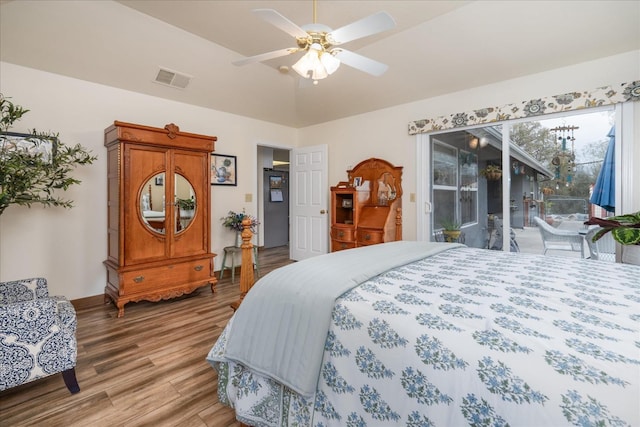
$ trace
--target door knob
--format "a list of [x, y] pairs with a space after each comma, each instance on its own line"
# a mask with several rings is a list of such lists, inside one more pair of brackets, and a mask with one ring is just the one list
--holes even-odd
[[320, 211], [320, 214], [325, 214], [326, 212], [324, 209]]

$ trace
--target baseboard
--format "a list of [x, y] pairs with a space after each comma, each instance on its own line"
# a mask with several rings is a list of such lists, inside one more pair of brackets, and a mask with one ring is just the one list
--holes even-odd
[[76, 310], [76, 311], [84, 309], [94, 308], [105, 304], [105, 294], [101, 294], [92, 296], [76, 299], [70, 301]]

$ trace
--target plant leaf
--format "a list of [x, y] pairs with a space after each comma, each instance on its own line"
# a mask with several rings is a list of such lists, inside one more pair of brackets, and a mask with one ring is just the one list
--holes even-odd
[[612, 234], [615, 240], [624, 245], [631, 245], [640, 244], [640, 228], [624, 227], [620, 227], [612, 230]]

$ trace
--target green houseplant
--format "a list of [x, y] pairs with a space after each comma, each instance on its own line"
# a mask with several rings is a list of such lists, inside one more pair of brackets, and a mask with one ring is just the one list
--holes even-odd
[[193, 197], [191, 198], [185, 199], [177, 198], [176, 203], [180, 209], [184, 210], [185, 211], [190, 211], [195, 209], [195, 201]]
[[176, 204], [179, 209], [179, 213], [180, 215], [181, 221], [184, 221], [182, 225], [186, 227], [190, 221], [190, 219], [194, 217], [195, 211], [195, 200], [192, 196], [191, 198], [186, 198], [184, 199], [180, 198], [176, 198]]
[[613, 239], [623, 245], [640, 245], [640, 211], [635, 213], [615, 216], [604, 218], [591, 217], [585, 224], [588, 225], [597, 225], [602, 228], [593, 236], [593, 242], [599, 239], [605, 234], [611, 232]]
[[[0, 216], [10, 204], [29, 206], [37, 203], [46, 206], [59, 206], [70, 209], [74, 202], [53, 195], [56, 190], [66, 191], [70, 186], [82, 182], [70, 176], [75, 167], [92, 163], [97, 159], [79, 144], [72, 147], [66, 145], [58, 139], [58, 134], [38, 132], [34, 129], [30, 134], [22, 135], [17, 139], [9, 131], [13, 124], [30, 110], [14, 104], [0, 94]], [[52, 147], [49, 151], [40, 149], [47, 144]]]
[[461, 229], [461, 224], [457, 221], [445, 219], [441, 221], [441, 225], [443, 228], [443, 233], [447, 242], [455, 242], [460, 236], [461, 232], [460, 227]]
[[640, 265], [640, 211], [635, 213], [621, 215], [604, 218], [591, 217], [585, 224], [588, 225], [597, 225], [602, 228], [592, 237], [594, 242], [607, 233], [611, 233], [613, 239], [624, 246], [622, 254], [622, 262], [625, 263]]

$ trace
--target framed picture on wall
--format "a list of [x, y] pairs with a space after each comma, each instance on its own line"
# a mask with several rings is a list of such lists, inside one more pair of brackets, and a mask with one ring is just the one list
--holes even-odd
[[17, 151], [21, 151], [26, 154], [33, 156], [39, 156], [45, 162], [49, 163], [53, 161], [53, 157], [56, 151], [57, 145], [57, 138], [53, 136], [50, 137], [24, 133], [4, 132], [0, 132], [0, 149], [4, 152]]
[[237, 163], [236, 156], [217, 154], [211, 154], [211, 185], [226, 185], [237, 186]]
[[270, 176], [269, 179], [269, 184], [271, 189], [278, 189], [282, 187], [282, 176]]

